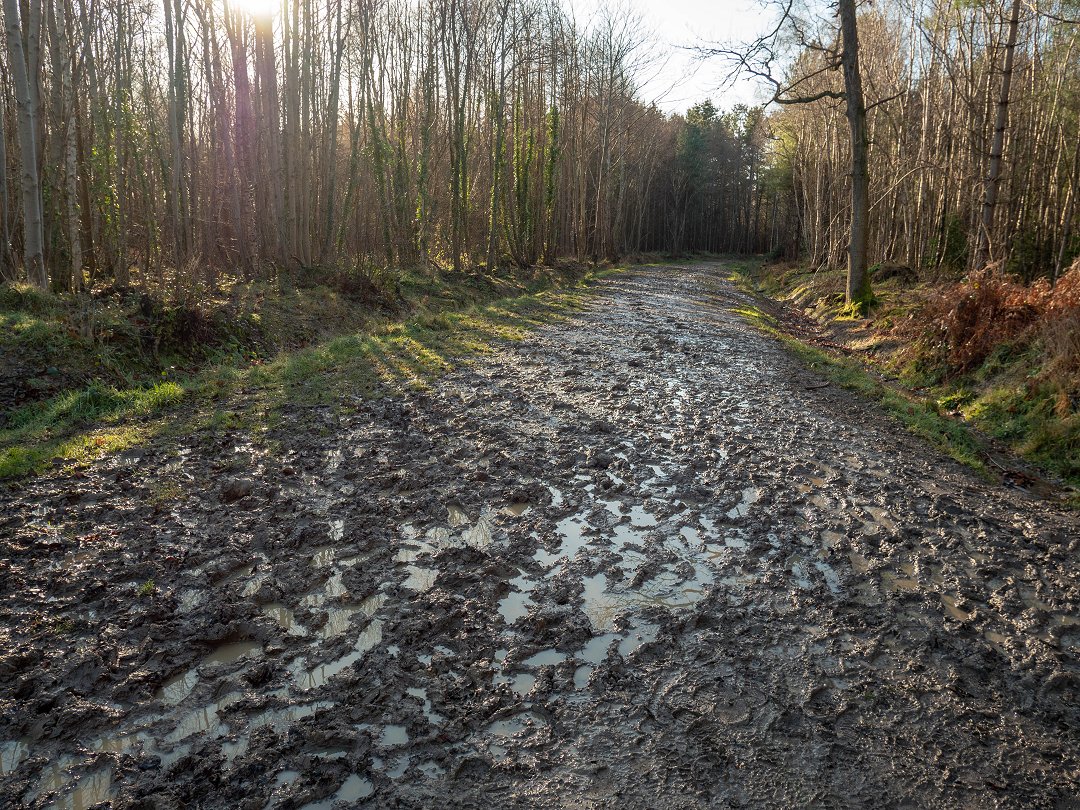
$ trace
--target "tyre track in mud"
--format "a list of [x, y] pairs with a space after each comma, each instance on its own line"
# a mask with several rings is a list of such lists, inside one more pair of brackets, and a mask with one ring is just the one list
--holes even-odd
[[351, 403], [352, 412], [288, 407], [269, 444], [238, 433], [197, 436], [184, 448], [129, 451], [74, 475], [43, 477], [1, 497], [0, 794], [11, 807], [267, 807], [1058, 807], [1075, 800], [1080, 782], [1080, 689], [1076, 514], [989, 483], [922, 444], [868, 404], [819, 379], [731, 311], [751, 300], [724, 281], [721, 265], [642, 269], [606, 281], [585, 312], [459, 368], [425, 391]]

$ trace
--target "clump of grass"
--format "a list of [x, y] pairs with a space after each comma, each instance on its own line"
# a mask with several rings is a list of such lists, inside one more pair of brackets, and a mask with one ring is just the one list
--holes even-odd
[[154, 580], [150, 579], [143, 583], [137, 590], [137, 595], [141, 598], [149, 597], [154, 595], [156, 591], [156, 584]]

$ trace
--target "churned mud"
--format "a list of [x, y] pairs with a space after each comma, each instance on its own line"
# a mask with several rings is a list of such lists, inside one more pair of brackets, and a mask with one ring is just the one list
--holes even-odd
[[989, 484], [911, 437], [864, 402], [822, 382], [731, 311], [747, 302], [712, 265], [689, 269], [649, 268], [605, 282], [587, 311], [451, 373], [428, 390], [348, 403], [352, 411], [287, 407], [281, 425], [256, 445], [244, 434], [191, 437], [187, 447], [130, 451], [74, 475], [39, 478], [1, 497], [0, 795], [5, 806], [170, 808], [497, 807], [1070, 807], [1080, 791], [1078, 516], [1020, 491]]

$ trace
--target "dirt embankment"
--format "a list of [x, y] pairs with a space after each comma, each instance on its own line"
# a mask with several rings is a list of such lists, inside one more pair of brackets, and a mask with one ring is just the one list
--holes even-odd
[[816, 377], [730, 310], [749, 304], [714, 265], [690, 269], [648, 268], [606, 282], [588, 312], [445, 376], [435, 388], [360, 402], [346, 415], [329, 408], [288, 408], [281, 427], [258, 445], [239, 432], [199, 436], [181, 448], [129, 451], [73, 476], [38, 478], [2, 498], [0, 586], [0, 794], [14, 806], [219, 807], [613, 807], [1056, 807], [1080, 791], [1080, 688], [1076, 514], [990, 484], [921, 444], [868, 405]]

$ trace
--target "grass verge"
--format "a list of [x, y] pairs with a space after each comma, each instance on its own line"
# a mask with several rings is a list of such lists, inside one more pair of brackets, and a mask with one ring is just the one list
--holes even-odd
[[208, 365], [195, 373], [127, 386], [107, 385], [98, 380], [10, 412], [0, 435], [0, 479], [25, 478], [53, 464], [78, 466], [102, 455], [140, 444], [166, 432], [183, 433], [206, 428], [266, 428], [284, 405], [333, 405], [346, 409], [350, 400], [404, 387], [422, 387], [466, 357], [490, 351], [504, 341], [522, 339], [530, 329], [581, 309], [594, 283], [620, 270], [608, 269], [579, 273], [548, 272], [525, 280], [509, 275], [450, 278], [406, 277], [398, 285], [407, 307], [401, 316], [369, 314], [362, 330], [333, 337], [297, 351], [282, 352], [269, 361], [232, 359]]

